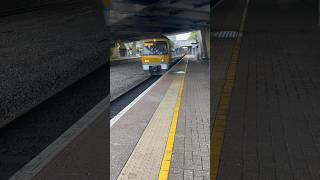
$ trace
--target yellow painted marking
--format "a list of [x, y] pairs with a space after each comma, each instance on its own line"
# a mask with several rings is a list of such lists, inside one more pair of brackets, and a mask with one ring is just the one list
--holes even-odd
[[102, 0], [102, 1], [104, 8], [108, 8], [110, 5], [110, 0]]
[[[176, 105], [178, 100], [181, 99], [180, 93], [184, 77], [184, 75], [176, 75], [170, 85], [162, 100], [159, 105], [130, 156], [118, 177], [118, 180], [142, 180], [157, 179], [159, 176], [163, 178], [167, 177], [170, 166], [171, 155], [173, 147], [175, 134], [177, 121], [172, 122], [172, 119], [177, 119], [178, 115], [178, 109]], [[163, 171], [160, 172], [161, 167]]]
[[220, 158], [224, 135], [225, 126], [227, 117], [227, 113], [229, 109], [231, 100], [231, 95], [234, 84], [236, 73], [237, 66], [239, 59], [240, 47], [244, 26], [244, 24], [247, 12], [248, 5], [250, 0], [248, 0], [242, 16], [240, 28], [240, 34], [237, 39], [235, 46], [232, 51], [231, 61], [228, 68], [221, 96], [220, 97], [216, 113], [214, 119], [214, 123], [211, 135], [210, 156], [210, 172], [211, 180], [216, 180], [217, 178]]
[[181, 83], [178, 95], [172, 120], [169, 133], [167, 140], [166, 146], [162, 162], [159, 173], [158, 180], [167, 180], [168, 178], [170, 166], [172, 152], [173, 150], [174, 141], [175, 137], [177, 122], [178, 120], [180, 107], [181, 103], [182, 95], [184, 84], [185, 75], [187, 71], [187, 70], [188, 60], [185, 69], [185, 73], [181, 81]]

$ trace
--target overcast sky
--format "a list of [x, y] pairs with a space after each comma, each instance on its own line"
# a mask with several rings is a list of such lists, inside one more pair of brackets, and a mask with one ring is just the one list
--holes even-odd
[[187, 40], [190, 35], [190, 33], [185, 33], [177, 35], [176, 36], [176, 40]]

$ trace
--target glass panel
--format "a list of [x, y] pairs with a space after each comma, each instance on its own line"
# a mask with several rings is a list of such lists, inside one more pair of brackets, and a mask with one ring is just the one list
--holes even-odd
[[143, 55], [163, 55], [168, 54], [168, 50], [167, 43], [164, 41], [157, 41], [153, 42], [145, 42], [144, 44], [144, 48]]

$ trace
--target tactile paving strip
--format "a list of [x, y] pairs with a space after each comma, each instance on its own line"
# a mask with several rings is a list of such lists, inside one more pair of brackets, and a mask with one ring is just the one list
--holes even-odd
[[223, 39], [233, 39], [238, 37], [239, 36], [239, 32], [235, 31], [215, 31], [217, 32], [213, 32], [213, 36], [214, 38]]
[[174, 79], [163, 99], [153, 116], [140, 139], [125, 166], [119, 176], [117, 180], [137, 179], [135, 180], [148, 180], [157, 179], [159, 172], [165, 148], [169, 130], [173, 114], [179, 91], [180, 87], [182, 83], [183, 74], [176, 74]]

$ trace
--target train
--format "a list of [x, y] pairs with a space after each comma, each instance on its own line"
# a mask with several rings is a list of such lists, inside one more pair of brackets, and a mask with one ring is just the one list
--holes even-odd
[[166, 37], [160, 37], [162, 38], [147, 39], [143, 41], [143, 50], [141, 56], [141, 61], [143, 70], [147, 73], [151, 75], [160, 75], [164, 74], [167, 70], [179, 60], [187, 53], [185, 49], [181, 47], [177, 48], [174, 47], [174, 43], [169, 39]]

